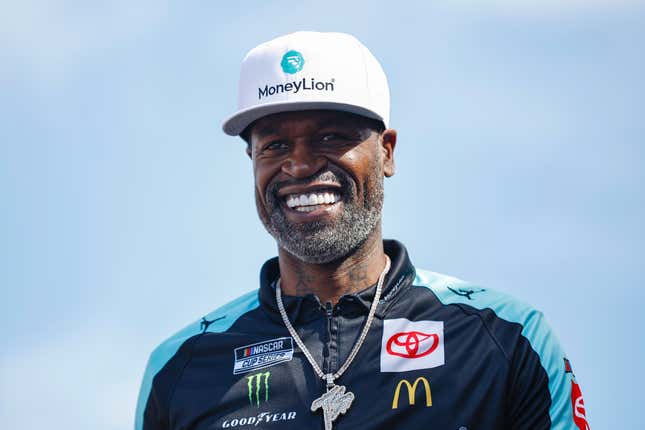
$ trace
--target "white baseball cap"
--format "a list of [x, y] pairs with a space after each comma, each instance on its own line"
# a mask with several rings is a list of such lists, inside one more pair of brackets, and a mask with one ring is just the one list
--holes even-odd
[[342, 33], [327, 33], [303, 31], [282, 36], [261, 44], [249, 51], [242, 63], [238, 91], [238, 111], [224, 122], [222, 128], [225, 133], [232, 136], [238, 135], [252, 122], [267, 115], [281, 112], [320, 109], [340, 110], [380, 120], [387, 128], [389, 120], [389, 89], [386, 76], [378, 61], [366, 47], [353, 36]]

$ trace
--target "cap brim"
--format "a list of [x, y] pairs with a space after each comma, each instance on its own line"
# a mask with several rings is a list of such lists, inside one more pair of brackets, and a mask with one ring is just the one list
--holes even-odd
[[256, 120], [265, 116], [277, 113], [299, 111], [324, 109], [322, 110], [337, 110], [352, 113], [382, 121], [385, 121], [381, 116], [370, 110], [356, 105], [334, 102], [312, 101], [286, 101], [264, 104], [239, 111], [223, 122], [222, 128], [225, 133], [231, 136], [237, 136], [249, 125]]

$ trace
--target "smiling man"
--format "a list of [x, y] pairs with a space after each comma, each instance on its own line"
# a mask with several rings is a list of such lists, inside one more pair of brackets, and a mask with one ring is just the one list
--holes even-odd
[[393, 152], [396, 141], [396, 131], [384, 130], [381, 122], [346, 112], [327, 110], [276, 113], [259, 119], [249, 127], [247, 152], [253, 161], [256, 181], [255, 189], [256, 203], [261, 220], [278, 245], [283, 290], [290, 295], [304, 295], [311, 292], [323, 303], [336, 303], [342, 295], [360, 291], [376, 281], [385, 261], [380, 224], [383, 199], [383, 176], [391, 176], [394, 172]]
[[386, 77], [376, 58], [357, 40], [347, 34], [300, 32], [273, 39], [251, 50], [243, 61], [239, 89], [239, 110], [223, 124], [226, 134], [243, 137], [253, 166], [256, 207], [261, 221], [277, 243], [278, 257], [267, 260], [260, 272], [260, 288], [207, 315], [162, 343], [151, 355], [141, 388], [135, 423], [136, 430], [242, 428], [366, 429], [588, 429], [582, 396], [569, 363], [541, 313], [504, 294], [414, 266], [401, 242], [382, 239], [381, 224], [384, 178], [393, 175], [397, 133], [389, 127], [389, 91]]

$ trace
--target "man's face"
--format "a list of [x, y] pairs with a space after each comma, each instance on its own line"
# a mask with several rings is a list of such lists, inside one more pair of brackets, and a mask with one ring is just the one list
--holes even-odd
[[255, 194], [258, 213], [267, 230], [276, 240], [279, 246], [303, 261], [320, 264], [330, 262], [343, 257], [361, 245], [380, 223], [383, 195], [383, 177], [393, 175], [393, 152], [397, 133], [390, 129], [380, 134], [373, 128], [374, 122], [363, 117], [343, 112], [319, 110], [281, 113], [265, 117], [253, 123], [248, 137], [250, 142], [249, 153], [253, 160], [255, 179]]

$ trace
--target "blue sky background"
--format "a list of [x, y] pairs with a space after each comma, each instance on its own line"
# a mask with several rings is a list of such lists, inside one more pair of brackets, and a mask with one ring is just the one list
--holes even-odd
[[256, 287], [260, 264], [277, 250], [256, 216], [252, 191], [252, 171], [241, 142], [220, 132], [221, 121], [235, 109], [239, 63], [248, 49], [279, 34], [304, 29], [352, 32], [382, 61], [392, 92], [392, 126], [399, 130], [396, 176], [386, 181], [384, 235], [405, 242], [417, 266], [456, 276], [511, 293], [543, 310], [569, 355], [582, 388], [592, 429], [640, 428], [645, 425], [638, 403], [643, 396], [644, 256], [645, 3], [637, 0], [516, 0], [404, 2], [301, 2], [127, 1], [93, 2], [24, 0], [3, 3], [0, 15], [0, 194], [2, 198], [0, 249], [1, 302], [0, 423], [1, 428], [118, 430], [131, 428], [137, 392], [149, 351], [166, 336], [240, 294]]

